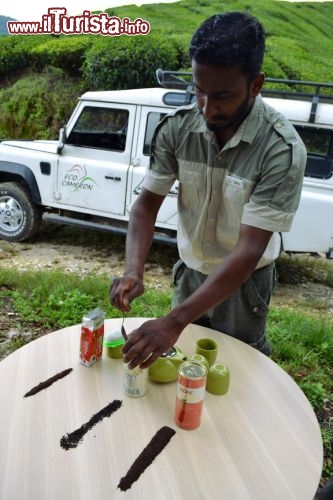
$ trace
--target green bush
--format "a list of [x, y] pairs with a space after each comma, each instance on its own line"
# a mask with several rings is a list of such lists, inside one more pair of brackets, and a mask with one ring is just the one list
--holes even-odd
[[150, 35], [147, 37], [136, 37], [134, 42], [133, 37], [120, 37], [109, 39], [100, 39], [96, 41], [86, 55], [86, 59], [83, 68], [83, 76], [88, 83], [97, 89], [125, 89], [156, 86], [155, 72], [158, 67], [169, 68], [178, 68], [181, 63], [184, 59], [184, 51], [178, 38], [166, 40], [160, 37]]
[[0, 138], [50, 139], [58, 138], [59, 129], [68, 119], [77, 101], [77, 97], [81, 94], [83, 89], [81, 81], [69, 77], [60, 69], [49, 67], [39, 74], [31, 74], [20, 79], [10, 87], [0, 90]]
[[30, 51], [34, 45], [39, 44], [42, 37], [40, 38], [36, 37], [10, 36], [2, 36], [0, 39], [0, 77], [11, 77], [22, 72], [26, 68], [31, 67], [32, 63], [32, 60], [30, 56]]
[[[279, 38], [271, 37], [267, 42], [268, 53], [269, 57], [266, 64], [271, 64], [272, 60], [275, 63], [274, 76], [277, 77], [275, 69], [277, 66], [283, 72], [286, 78], [300, 80], [330, 81], [332, 73], [332, 67], [326, 66], [321, 63], [324, 61], [310, 61], [308, 55], [308, 48], [298, 41], [298, 40], [280, 36]], [[300, 87], [298, 90], [302, 90]]]
[[85, 57], [85, 53], [92, 44], [92, 36], [79, 35], [81, 36], [66, 36], [58, 38], [54, 37], [32, 48], [30, 54], [33, 66], [38, 72], [48, 66], [59, 67], [71, 76], [80, 76], [80, 69]]

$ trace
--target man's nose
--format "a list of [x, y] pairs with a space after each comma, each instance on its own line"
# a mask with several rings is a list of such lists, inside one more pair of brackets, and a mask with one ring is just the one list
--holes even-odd
[[216, 106], [216, 102], [211, 98], [207, 96], [206, 96], [201, 99], [201, 107], [203, 115], [204, 116], [206, 120], [218, 115], [218, 110]]

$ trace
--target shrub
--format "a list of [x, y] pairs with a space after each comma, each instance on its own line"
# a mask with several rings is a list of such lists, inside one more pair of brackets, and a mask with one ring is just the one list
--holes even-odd
[[166, 40], [160, 37], [148, 35], [149, 37], [140, 36], [135, 39], [135, 44], [132, 37], [120, 37], [109, 39], [100, 39], [96, 41], [88, 52], [83, 67], [83, 78], [97, 89], [123, 89], [149, 87], [156, 85], [155, 72], [158, 67], [169, 68], [178, 68], [181, 62], [184, 58], [184, 53], [178, 38]]
[[82, 82], [69, 77], [60, 69], [49, 67], [39, 74], [31, 74], [21, 78], [13, 85], [0, 91], [0, 137], [4, 138], [47, 139], [56, 139], [60, 128], [68, 119], [78, 97], [82, 92]]
[[31, 49], [30, 56], [34, 68], [39, 71], [48, 66], [58, 67], [65, 71], [71, 76], [80, 76], [80, 69], [85, 57], [85, 53], [92, 44], [92, 36], [78, 35], [80, 36], [65, 36], [60, 38], [52, 37], [36, 46]]
[[27, 67], [31, 66], [32, 62], [30, 55], [30, 51], [33, 46], [40, 43], [41, 38], [45, 40], [45, 37], [38, 38], [33, 36], [29, 37], [9, 36], [2, 36], [0, 39], [0, 77], [8, 77], [19, 73]]

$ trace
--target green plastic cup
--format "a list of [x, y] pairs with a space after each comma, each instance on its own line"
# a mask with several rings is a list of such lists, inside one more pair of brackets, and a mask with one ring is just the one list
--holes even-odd
[[206, 387], [207, 392], [216, 395], [224, 395], [228, 392], [230, 381], [230, 374], [229, 370], [225, 365], [220, 363], [215, 363], [210, 369], [208, 373]]
[[217, 343], [213, 340], [209, 338], [202, 338], [197, 341], [196, 346], [195, 353], [204, 356], [207, 360], [209, 364], [209, 366], [212, 366], [216, 360], [218, 352], [218, 347]]

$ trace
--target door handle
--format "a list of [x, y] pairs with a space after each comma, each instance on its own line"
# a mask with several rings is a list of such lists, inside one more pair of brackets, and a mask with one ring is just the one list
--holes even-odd
[[105, 176], [105, 179], [113, 180], [119, 182], [117, 181], [121, 181], [121, 177], [113, 176]]

